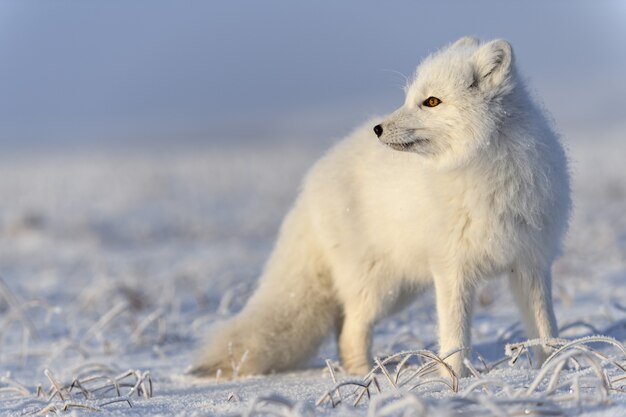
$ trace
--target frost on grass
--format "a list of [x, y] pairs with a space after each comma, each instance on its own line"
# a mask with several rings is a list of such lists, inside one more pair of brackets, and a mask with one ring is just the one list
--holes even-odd
[[[437, 354], [424, 350], [405, 351], [390, 356], [382, 360], [376, 358], [376, 364], [370, 373], [362, 380], [350, 380], [338, 383], [331, 362], [326, 362], [335, 385], [320, 397], [315, 405], [335, 407], [348, 403], [354, 408], [364, 401], [369, 400], [368, 415], [377, 416], [407, 415], [434, 416], [444, 409], [466, 416], [503, 416], [516, 415], [565, 416], [584, 406], [609, 404], [611, 394], [620, 394], [626, 392], [621, 383], [626, 380], [626, 349], [623, 344], [612, 338], [604, 336], [590, 336], [570, 341], [563, 339], [538, 339], [507, 345], [505, 352], [506, 356], [490, 364], [482, 363], [482, 370], [465, 359], [465, 365], [474, 377], [463, 379], [464, 388], [460, 389], [460, 380]], [[506, 366], [514, 367], [523, 354], [530, 360], [529, 348], [539, 345], [551, 348], [553, 353], [525, 387], [509, 382], [497, 370]], [[442, 398], [433, 397], [425, 387], [439, 384], [450, 392]], [[599, 344], [608, 344], [617, 351], [617, 357], [612, 357], [593, 347]], [[413, 365], [411, 359], [417, 359]]]
[[[15, 403], [15, 411], [20, 410], [20, 414], [47, 415], [51, 413], [62, 413], [73, 410], [100, 411], [115, 404], [122, 404], [132, 408], [134, 397], [149, 399], [153, 394], [153, 384], [150, 371], [131, 369], [123, 373], [108, 365], [88, 362], [71, 370], [70, 374], [75, 376], [68, 382], [63, 382], [48, 368], [42, 370], [47, 382], [37, 384], [32, 390], [11, 377], [10, 371], [0, 378], [0, 402]], [[14, 323], [18, 324], [13, 333], [21, 333], [20, 352], [3, 352], [24, 362], [43, 353], [30, 347], [29, 340], [38, 338], [36, 328], [27, 315], [33, 307], [43, 308], [48, 316], [52, 309], [43, 301], [25, 301], [11, 291], [0, 277], [0, 299], [6, 303], [6, 313], [0, 326], [2, 330], [11, 330]], [[118, 303], [85, 331], [84, 335], [74, 342], [66, 339], [49, 351], [49, 359], [54, 360], [57, 354], [78, 351], [80, 360], [88, 357], [88, 344], [92, 338], [98, 337], [107, 343], [103, 331], [114, 319], [127, 309], [127, 303]], [[136, 326], [132, 336], [139, 338], [146, 326], [146, 322], [154, 318], [150, 315]], [[0, 342], [4, 340], [4, 333], [0, 333]]]
[[38, 384], [33, 392], [23, 385], [7, 377], [0, 378], [0, 399], [7, 401], [21, 399], [14, 408], [23, 414], [44, 415], [51, 413], [60, 413], [74, 409], [92, 411], [101, 411], [115, 404], [133, 407], [133, 401], [135, 397], [151, 398], [153, 394], [153, 386], [150, 371], [130, 370], [120, 373], [104, 365], [93, 364], [73, 370], [75, 377], [69, 382], [61, 382], [50, 369], [45, 369], [43, 373], [46, 379], [46, 383]]
[[[376, 365], [364, 379], [349, 379], [339, 382], [342, 375], [341, 369], [330, 361], [326, 360], [327, 370], [333, 384], [317, 401], [314, 406], [277, 395], [259, 396], [249, 402], [242, 415], [253, 416], [309, 417], [326, 414], [331, 410], [337, 410], [337, 415], [379, 417], [405, 416], [430, 417], [467, 416], [471, 417], [542, 416], [566, 416], [577, 415], [586, 408], [601, 407], [610, 403], [611, 398], [625, 393], [622, 382], [626, 380], [626, 349], [622, 343], [605, 336], [592, 336], [572, 340], [558, 339], [537, 339], [507, 345], [504, 357], [491, 363], [472, 364], [468, 359], [465, 363], [473, 377], [460, 379], [446, 365], [443, 358], [427, 350], [404, 351], [376, 361]], [[541, 369], [530, 371], [529, 349], [539, 344], [553, 349], [553, 354]], [[528, 377], [520, 382], [506, 377], [506, 373], [518, 370], [527, 373]], [[610, 355], [598, 348], [602, 345], [610, 345], [616, 355]], [[523, 365], [517, 360], [522, 357], [529, 359]]]

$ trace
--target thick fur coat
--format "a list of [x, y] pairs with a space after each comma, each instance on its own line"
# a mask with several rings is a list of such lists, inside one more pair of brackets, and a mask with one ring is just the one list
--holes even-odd
[[[313, 354], [325, 336], [336, 327], [342, 365], [349, 373], [364, 374], [371, 368], [372, 327], [377, 320], [407, 302], [427, 286], [434, 285], [437, 305], [439, 350], [442, 355], [457, 351], [445, 360], [457, 374], [464, 374], [463, 360], [471, 346], [470, 329], [475, 286], [483, 279], [506, 274], [530, 338], [548, 338], [558, 335], [551, 294], [551, 266], [560, 249], [570, 210], [570, 190], [566, 154], [541, 108], [532, 101], [516, 70], [511, 45], [502, 39], [484, 43], [465, 37], [423, 60], [407, 90], [405, 104], [374, 127], [375, 122], [359, 129], [335, 146], [312, 168], [294, 205], [282, 224], [277, 243], [253, 296], [239, 314], [213, 331], [193, 371], [198, 374], [232, 373], [232, 364], [246, 354], [238, 374], [255, 374], [292, 369]], [[537, 349], [538, 362], [542, 362], [546, 353]]]

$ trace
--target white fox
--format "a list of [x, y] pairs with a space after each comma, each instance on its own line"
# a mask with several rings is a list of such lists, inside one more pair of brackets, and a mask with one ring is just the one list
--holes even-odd
[[[239, 314], [215, 330], [192, 372], [207, 376], [221, 369], [223, 377], [232, 373], [232, 361], [247, 355], [237, 374], [259, 374], [291, 369], [310, 357], [330, 330], [336, 325], [341, 362], [346, 372], [365, 375], [371, 368], [372, 327], [376, 320], [405, 303], [431, 283], [435, 286], [440, 354], [457, 351], [445, 360], [456, 374], [465, 375], [463, 361], [471, 345], [470, 332], [474, 289], [482, 279], [506, 274], [530, 338], [546, 338], [558, 336], [551, 294], [551, 265], [558, 254], [567, 227], [571, 204], [567, 159], [559, 140], [539, 107], [533, 102], [516, 71], [511, 46], [504, 39], [483, 43], [468, 36], [424, 59], [407, 89], [405, 104], [376, 125], [360, 128], [336, 146], [317, 162], [305, 179], [303, 189], [283, 223], [275, 247], [253, 296]], [[547, 353], [540, 348], [534, 353], [541, 364]]]

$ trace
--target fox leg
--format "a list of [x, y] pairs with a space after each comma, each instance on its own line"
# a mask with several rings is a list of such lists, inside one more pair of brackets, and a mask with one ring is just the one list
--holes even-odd
[[372, 328], [377, 315], [377, 309], [369, 303], [365, 303], [361, 298], [354, 299], [344, 305], [344, 310], [343, 321], [339, 338], [339, 349], [342, 365], [348, 373], [356, 375], [365, 375], [371, 370], [372, 366], [371, 352], [372, 336]]
[[[551, 278], [551, 274], [549, 270], [542, 272], [517, 267], [512, 270], [509, 279], [510, 287], [515, 300], [520, 310], [525, 327], [529, 338], [550, 338], [557, 337], [558, 333], [558, 329], [552, 303]], [[540, 366], [549, 355], [549, 350], [541, 347], [536, 347], [532, 350]]]
[[[457, 376], [467, 376], [467, 371], [462, 361], [467, 355], [467, 351], [471, 346], [471, 324], [475, 289], [473, 285], [459, 276], [451, 276], [447, 275], [435, 276], [436, 303], [438, 319], [439, 349], [440, 356], [446, 357], [445, 362], [450, 366]], [[457, 349], [462, 349], [456, 353], [450, 354]], [[441, 370], [443, 376], [448, 374]]]

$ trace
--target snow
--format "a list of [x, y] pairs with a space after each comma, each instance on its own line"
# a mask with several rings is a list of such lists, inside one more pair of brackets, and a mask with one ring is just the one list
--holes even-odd
[[[449, 416], [457, 406], [467, 415], [497, 415], [501, 402], [517, 398], [521, 403], [503, 405], [508, 410], [519, 409], [540, 415], [537, 403], [525, 403], [527, 398], [547, 399], [542, 412], [556, 412], [549, 407], [556, 404], [565, 415], [626, 416], [626, 396], [619, 390], [626, 382], [618, 380], [623, 372], [608, 359], [624, 364], [626, 356], [606, 343], [586, 343], [590, 350], [608, 356], [602, 360], [587, 351], [567, 350], [579, 360], [582, 370], [571, 364], [562, 371], [560, 382], [566, 384], [548, 396], [551, 371], [535, 391], [526, 395], [539, 371], [530, 369], [524, 354], [513, 366], [505, 362], [483, 376], [506, 386], [489, 385], [493, 394], [478, 388], [462, 395], [478, 378], [461, 379], [458, 394], [438, 383], [427, 383], [407, 393], [411, 382], [395, 391], [380, 371], [376, 374], [383, 394], [362, 399], [356, 408], [351, 399], [333, 409], [327, 398], [318, 407], [316, 403], [336, 385], [325, 363], [326, 358], [336, 365], [338, 355], [330, 338], [306, 369], [278, 375], [249, 377], [233, 381], [202, 380], [184, 374], [210, 325], [236, 312], [253, 290], [255, 281], [271, 248], [279, 225], [307, 168], [321, 155], [326, 145], [295, 142], [291, 145], [262, 143], [165, 153], [88, 153], [4, 156], [0, 165], [0, 350], [0, 415], [53, 414], [68, 403], [68, 415], [135, 415], [139, 416], [228, 415], [272, 409], [276, 415], [318, 415], [322, 416], [383, 415], [418, 415]], [[567, 141], [573, 162], [575, 209], [564, 255], [554, 267], [556, 312], [566, 340], [602, 333], [623, 342], [626, 337], [626, 176], [623, 165], [626, 146], [620, 130], [602, 140], [588, 141], [585, 132], [578, 132]], [[477, 352], [489, 363], [505, 357], [505, 345], [525, 341], [518, 315], [501, 281], [492, 281], [482, 288], [473, 328], [473, 366], [483, 371]], [[374, 352], [380, 359], [399, 351], [435, 348], [435, 317], [432, 293], [427, 293], [408, 309], [379, 323], [375, 331]], [[88, 385], [89, 399], [75, 387], [64, 402], [58, 394], [47, 402], [52, 377], [60, 386], [87, 375], [117, 377], [129, 370], [138, 371], [121, 380], [121, 398], [137, 383], [130, 408], [128, 402], [105, 403], [118, 397], [110, 378]], [[615, 381], [606, 401], [602, 399], [601, 374], [595, 374], [597, 364]], [[355, 380], [337, 370], [337, 382]], [[575, 394], [577, 382], [580, 386], [579, 405]], [[341, 394], [348, 395], [354, 388], [344, 387]], [[97, 384], [113, 389], [96, 391]], [[46, 392], [37, 396], [38, 385]]]

